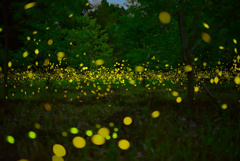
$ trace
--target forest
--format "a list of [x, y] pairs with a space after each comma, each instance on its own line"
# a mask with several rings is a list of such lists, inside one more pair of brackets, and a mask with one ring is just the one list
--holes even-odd
[[240, 160], [240, 54], [238, 53], [240, 37], [240, 0], [126, 0], [124, 5], [110, 3], [106, 0], [97, 5], [91, 1], [83, 0], [0, 0], [0, 161], [41, 161], [45, 160], [60, 161], [75, 161], [79, 160], [90, 161], [158, 161], [162, 160], [169, 161], [236, 161]]

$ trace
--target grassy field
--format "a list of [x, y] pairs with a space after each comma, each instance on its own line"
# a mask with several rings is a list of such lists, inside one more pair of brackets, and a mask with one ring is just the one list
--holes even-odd
[[[227, 105], [227, 109], [223, 109], [216, 104], [212, 100], [200, 85], [196, 82], [195, 100], [194, 107], [190, 109], [186, 107], [186, 82], [184, 78], [172, 73], [159, 76], [158, 74], [149, 76], [145, 81], [145, 85], [143, 87], [141, 79], [118, 75], [118, 79], [110, 75], [104, 78], [100, 76], [94, 76], [93, 80], [89, 75], [84, 78], [76, 76], [68, 77], [60, 79], [54, 78], [50, 81], [50, 85], [46, 87], [46, 81], [42, 78], [30, 79], [26, 77], [17, 79], [11, 76], [9, 87], [9, 100], [7, 106], [3, 106], [3, 100], [1, 100], [1, 115], [0, 134], [1, 138], [0, 153], [0, 160], [12, 161], [17, 160], [24, 159], [32, 161], [55, 160], [75, 161], [79, 160], [94, 161], [132, 161], [136, 160], [157, 161], [163, 160], [168, 161], [203, 161], [207, 160], [211, 161], [215, 160], [222, 161], [235, 161], [240, 160], [240, 96], [239, 87], [232, 81], [222, 81], [212, 84], [209, 80], [205, 79], [205, 84], [208, 88], [221, 103]], [[110, 131], [103, 145], [96, 145], [92, 140], [92, 136], [86, 131], [97, 134], [102, 127], [106, 127]], [[60, 144], [66, 149], [66, 155], [62, 157], [58, 157], [54, 156], [53, 148], [55, 144]], [[86, 145], [82, 148], [76, 148], [73, 144], [73, 139], [77, 136], [81, 136], [86, 141]], [[130, 147], [124, 150], [119, 147], [119, 140], [125, 139], [130, 143]], [[132, 123], [126, 126], [123, 121], [126, 116], [132, 117]], [[35, 139], [29, 138], [29, 131], [33, 131], [36, 135]], [[159, 111], [160, 115], [154, 119], [152, 116], [153, 111]], [[78, 129], [76, 134], [70, 129], [74, 127]], [[180, 96], [174, 96], [173, 91], [177, 91]], [[182, 97], [182, 101], [176, 102], [178, 97]], [[11, 144], [11, 140], [9, 135], [15, 139]], [[0, 92], [4, 89], [0, 87]]]

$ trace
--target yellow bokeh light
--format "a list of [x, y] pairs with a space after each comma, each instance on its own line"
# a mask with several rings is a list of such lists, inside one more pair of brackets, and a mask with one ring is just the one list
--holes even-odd
[[90, 137], [90, 136], [94, 135], [93, 134], [92, 130], [87, 130], [86, 133], [86, 135]]
[[28, 52], [26, 50], [23, 54], [23, 56], [24, 58], [28, 56]]
[[177, 97], [176, 100], [177, 103], [179, 103], [183, 100], [182, 99], [181, 97]]
[[36, 133], [33, 131], [29, 131], [28, 136], [30, 137], [28, 138], [35, 139], [36, 137]]
[[53, 40], [51, 39], [48, 40], [48, 45], [52, 45], [53, 44]]
[[135, 69], [136, 72], [143, 72], [144, 71], [144, 67], [140, 66], [136, 66]]
[[103, 145], [105, 142], [105, 138], [100, 135], [96, 134], [92, 136], [91, 139], [92, 142], [97, 145]]
[[67, 17], [71, 18], [73, 15], [74, 14], [71, 14]]
[[0, 28], [0, 32], [4, 31], [2, 30], [4, 29]]
[[7, 140], [8, 143], [13, 144], [15, 143], [15, 140], [13, 136], [7, 136], [6, 140]]
[[50, 64], [50, 60], [49, 59], [45, 59], [44, 61], [44, 65], [47, 66]]
[[135, 80], [129, 80], [129, 83], [133, 85], [137, 83], [136, 82]]
[[[35, 31], [31, 34], [35, 34], [34, 35], [38, 33], [39, 32]], [[34, 41], [36, 40], [35, 38]]]
[[31, 40], [30, 36], [27, 36], [27, 40], [30, 41]]
[[11, 68], [12, 64], [12, 62], [10, 60], [8, 63], [8, 67]]
[[85, 147], [86, 143], [85, 139], [79, 136], [78, 136], [74, 138], [72, 142], [73, 142], [73, 145], [77, 148], [81, 148]]
[[237, 40], [235, 39], [233, 39], [234, 44], [237, 44]]
[[104, 127], [100, 128], [102, 129], [99, 129], [97, 133], [99, 134], [97, 135], [100, 135], [105, 138], [108, 134], [109, 136], [110, 130], [108, 128]]
[[90, 3], [86, 3], [86, 6], [89, 6]]
[[199, 87], [197, 85], [195, 88], [194, 86], [194, 91], [197, 92], [199, 91]]
[[33, 77], [33, 73], [31, 72], [29, 72], [28, 75], [29, 78], [32, 78]]
[[61, 157], [62, 157], [66, 155], [66, 151], [64, 147], [63, 146], [59, 144], [55, 144], [53, 147], [53, 151], [56, 156]]
[[207, 64], [205, 61], [203, 64], [204, 67], [208, 65]]
[[41, 127], [42, 126], [38, 123], [34, 123], [34, 127], [37, 129], [40, 129]]
[[237, 75], [234, 79], [234, 81], [238, 86], [240, 83], [240, 77], [238, 76]]
[[103, 59], [99, 59], [95, 61], [95, 64], [98, 65], [103, 65], [104, 64], [104, 60]]
[[179, 96], [179, 92], [175, 91], [172, 91], [171, 94], [175, 97]]
[[62, 134], [62, 136], [66, 137], [68, 134], [67, 132], [63, 131]]
[[70, 127], [70, 131], [72, 134], [76, 134], [80, 131], [75, 127], [72, 127], [71, 129]]
[[164, 24], [169, 24], [171, 20], [171, 17], [169, 13], [165, 11], [161, 12], [160, 11], [159, 18], [160, 22]]
[[39, 55], [37, 54], [39, 54], [39, 50], [37, 49], [35, 49], [35, 54]]
[[63, 158], [56, 155], [53, 155], [52, 157], [52, 161], [64, 161], [64, 159]]
[[32, 2], [27, 4], [24, 6], [24, 8], [25, 10], [36, 6], [37, 4], [37, 2]]
[[45, 110], [47, 111], [51, 111], [51, 105], [49, 103], [45, 103], [44, 106]]
[[58, 61], [61, 61], [62, 59], [65, 55], [65, 53], [63, 52], [59, 52], [57, 53]]
[[112, 138], [115, 139], [118, 137], [117, 133], [115, 131], [112, 135]]
[[238, 51], [237, 53], [237, 48], [234, 48], [234, 51], [237, 55]]
[[205, 23], [203, 23], [203, 26], [208, 29], [209, 29], [209, 25]]
[[192, 66], [190, 65], [186, 65], [184, 68], [185, 73], [186, 72], [188, 72], [192, 71]]
[[220, 48], [221, 50], [225, 48], [223, 46], [219, 46], [219, 50]]
[[125, 150], [129, 149], [130, 145], [129, 141], [128, 141], [124, 139], [123, 139], [119, 141], [118, 144], [119, 148], [123, 150]]
[[132, 122], [132, 118], [128, 116], [123, 119], [123, 123], [126, 125], [130, 125]]
[[207, 43], [211, 43], [211, 38], [209, 34], [204, 32], [203, 32], [201, 36], [203, 40]]
[[154, 118], [155, 118], [159, 117], [160, 113], [160, 112], [156, 110], [157, 111], [152, 112], [151, 116]]
[[222, 103], [221, 108], [225, 110], [226, 108], [227, 110], [227, 104], [223, 104]]

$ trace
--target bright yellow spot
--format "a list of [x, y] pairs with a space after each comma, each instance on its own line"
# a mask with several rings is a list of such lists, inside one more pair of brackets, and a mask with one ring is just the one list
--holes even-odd
[[197, 85], [195, 88], [194, 86], [194, 91], [197, 92], [199, 91], [199, 87]]
[[29, 131], [28, 136], [30, 137], [28, 138], [35, 139], [36, 137], [36, 133], [33, 131]]
[[119, 141], [118, 144], [119, 148], [123, 150], [125, 150], [129, 149], [130, 145], [129, 141], [128, 141], [124, 139], [123, 139]]
[[70, 127], [70, 132], [73, 134], [77, 134], [78, 133], [78, 129], [76, 127], [72, 127], [71, 129]]
[[63, 57], [65, 56], [64, 52], [59, 52], [58, 51], [57, 56], [62, 58]]
[[155, 118], [159, 117], [160, 113], [159, 111], [156, 111], [152, 112], [151, 116], [154, 118]]
[[50, 64], [50, 60], [49, 59], [45, 59], [44, 61], [44, 65], [47, 66]]
[[71, 14], [67, 17], [71, 18], [73, 15], [74, 14]]
[[97, 134], [105, 138], [108, 134], [109, 136], [110, 130], [108, 128], [104, 127], [100, 128], [102, 129], [99, 129], [97, 133], [99, 133]]
[[136, 66], [135, 69], [136, 72], [143, 72], [144, 71], [144, 67], [140, 66]]
[[209, 29], [209, 25], [205, 23], [203, 23], [203, 26], [208, 29]]
[[54, 154], [58, 156], [58, 157], [62, 157], [66, 155], [66, 151], [64, 147], [63, 146], [59, 144], [55, 144], [53, 147], [53, 150]]
[[72, 142], [73, 142], [73, 145], [77, 148], [81, 148], [85, 147], [86, 143], [85, 139], [79, 136], [78, 136], [74, 138]]
[[95, 61], [95, 64], [98, 65], [103, 65], [104, 64], [104, 60], [103, 59], [99, 59]]
[[222, 103], [221, 108], [225, 110], [226, 108], [227, 110], [227, 104], [223, 104]]
[[186, 65], [184, 68], [185, 73], [186, 72], [188, 72], [192, 71], [192, 66], [190, 65]]
[[49, 30], [51, 28], [47, 27], [46, 26], [46, 30]]
[[89, 3], [86, 3], [86, 6], [89, 6]]
[[112, 135], [112, 138], [115, 139], [118, 137], [117, 133], [115, 131]]
[[2, 67], [0, 67], [0, 72], [2, 72]]
[[87, 130], [86, 133], [86, 135], [90, 137], [91, 135], [92, 137], [93, 133], [91, 130]]
[[31, 72], [29, 72], [28, 75], [29, 78], [32, 78], [33, 77], [33, 73]]
[[30, 41], [31, 40], [30, 36], [27, 36], [27, 40]]
[[40, 129], [41, 127], [42, 126], [38, 123], [35, 123], [34, 126], [36, 129]]
[[215, 76], [214, 81], [216, 85], [219, 81], [219, 78], [217, 77], [216, 78]]
[[[37, 34], [39, 32], [35, 31], [31, 34]], [[34, 40], [35, 42], [35, 39]]]
[[233, 39], [234, 44], [237, 44], [237, 40], [235, 39]]
[[135, 80], [129, 80], [129, 83], [133, 85], [137, 83], [136, 82]]
[[62, 134], [62, 136], [66, 137], [68, 134], [67, 132], [63, 131]]
[[39, 54], [39, 50], [37, 49], [35, 49], [35, 54], [38, 55]]
[[179, 103], [183, 100], [182, 99], [181, 97], [177, 97], [176, 102]]
[[4, 29], [0, 28], [0, 32], [4, 31], [2, 30]]
[[8, 67], [11, 68], [12, 64], [12, 62], [10, 60], [8, 63]]
[[237, 55], [237, 48], [234, 48], [234, 51]]
[[126, 125], [130, 125], [132, 122], [132, 118], [128, 116], [123, 119], [123, 123]]
[[106, 140], [110, 140], [111, 138], [111, 136], [109, 134], [107, 137], [106, 135]]
[[25, 10], [33, 7], [37, 5], [37, 2], [32, 2], [27, 4], [24, 6], [24, 8]]
[[52, 157], [52, 161], [64, 161], [64, 159], [63, 158], [56, 155], [53, 155]]
[[110, 127], [113, 127], [114, 125], [113, 121], [112, 123], [111, 121], [109, 124]]
[[176, 97], [180, 95], [179, 94], [177, 91], [172, 91], [171, 94]]
[[194, 61], [197, 61], [198, 59], [199, 58], [194, 58]]
[[6, 141], [7, 139], [7, 142], [11, 143], [9, 144], [14, 144], [15, 142], [15, 141], [14, 137], [10, 136], [7, 136]]
[[23, 56], [24, 58], [28, 56], [28, 52], [26, 50], [23, 54]]
[[97, 145], [103, 145], [105, 142], [105, 138], [100, 135], [96, 134], [92, 136], [91, 139], [92, 142]]
[[51, 111], [51, 105], [49, 103], [45, 103], [44, 106], [45, 110], [47, 111]]
[[38, 61], [37, 62], [36, 60], [35, 65], [38, 66]]
[[85, 51], [83, 54], [84, 55], [86, 55]]
[[201, 36], [202, 36], [202, 38], [205, 42], [210, 43], [211, 42], [211, 38], [209, 34], [204, 32], [203, 32]]
[[171, 17], [169, 13], [165, 11], [161, 12], [160, 11], [159, 18], [160, 22], [164, 24], [169, 24], [171, 20]]
[[205, 61], [203, 64], [204, 67], [208, 65], [207, 64]]
[[225, 48], [223, 46], [219, 46], [219, 50], [220, 48], [221, 50]]
[[51, 39], [48, 40], [48, 45], [52, 45], [53, 44], [53, 40]]
[[234, 81], [238, 86], [240, 83], [240, 77], [238, 76], [237, 75], [234, 79]]

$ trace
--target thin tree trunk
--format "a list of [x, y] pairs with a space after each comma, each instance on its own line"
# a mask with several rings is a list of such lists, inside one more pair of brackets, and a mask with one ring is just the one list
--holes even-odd
[[8, 22], [9, 18], [8, 19], [9, 14], [8, 12], [9, 6], [7, 0], [3, 0], [2, 5], [2, 9], [4, 25], [5, 41], [5, 45], [4, 62], [4, 69], [3, 67], [4, 75], [4, 97], [5, 103], [7, 103], [8, 93], [8, 83], [7, 79], [8, 75], [8, 61], [9, 45], [9, 26]]
[[[189, 65], [192, 66], [192, 54], [190, 46], [189, 48], [189, 43], [187, 38], [186, 27], [186, 16], [184, 12], [185, 11], [179, 11], [178, 14], [178, 21], [180, 34], [182, 49], [182, 54], [185, 65]], [[187, 103], [188, 107], [192, 107], [193, 106], [194, 90], [194, 72], [193, 70], [189, 72], [187, 72], [188, 85], [187, 86]], [[183, 1], [184, 0], [179, 0], [179, 4], [182, 5]]]

